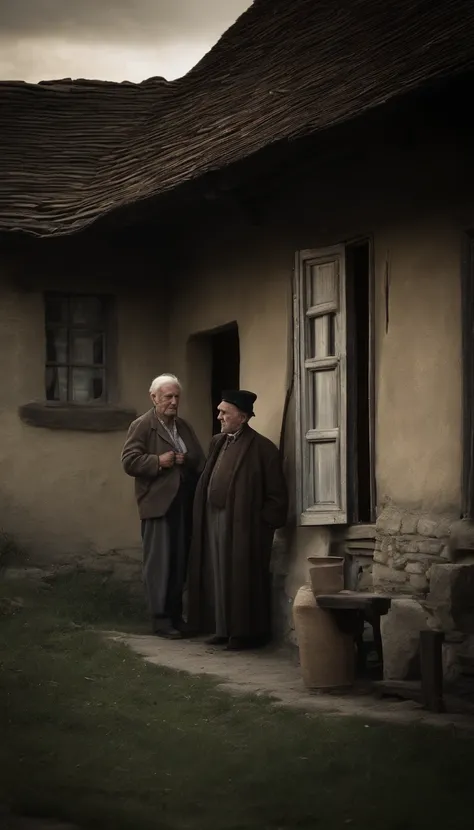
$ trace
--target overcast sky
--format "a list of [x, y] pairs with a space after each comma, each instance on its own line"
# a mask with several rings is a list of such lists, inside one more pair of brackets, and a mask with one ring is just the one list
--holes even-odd
[[55, 78], [78, 77], [118, 81], [127, 80], [138, 82], [152, 76], [163, 76], [170, 80], [181, 76], [192, 68], [242, 12], [251, 5], [251, 0], [0, 0], [0, 79], [19, 79], [34, 82]]

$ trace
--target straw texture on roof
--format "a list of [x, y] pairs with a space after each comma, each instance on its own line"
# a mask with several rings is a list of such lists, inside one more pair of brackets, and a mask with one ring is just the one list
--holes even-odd
[[324, 129], [430, 81], [474, 68], [474, 1], [470, 0], [257, 0], [187, 76], [171, 83], [157, 77], [137, 85], [86, 81], [62, 81], [33, 85], [17, 82], [0, 82], [0, 230], [18, 230], [45, 236], [75, 232], [115, 209], [171, 190], [183, 183], [236, 162], [273, 143]]

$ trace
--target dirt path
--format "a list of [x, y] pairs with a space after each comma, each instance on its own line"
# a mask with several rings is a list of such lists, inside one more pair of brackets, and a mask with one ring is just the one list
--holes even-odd
[[277, 705], [289, 706], [309, 712], [346, 716], [352, 716], [404, 724], [418, 723], [474, 729], [474, 720], [461, 715], [437, 715], [425, 712], [418, 704], [408, 701], [379, 700], [366, 693], [341, 695], [325, 694], [310, 694], [304, 688], [298, 668], [285, 652], [267, 650], [250, 652], [231, 652], [207, 646], [200, 640], [167, 641], [154, 636], [128, 635], [116, 632], [107, 632], [108, 639], [125, 644], [151, 663], [194, 674], [212, 675], [220, 680], [219, 687], [235, 694], [271, 695]]

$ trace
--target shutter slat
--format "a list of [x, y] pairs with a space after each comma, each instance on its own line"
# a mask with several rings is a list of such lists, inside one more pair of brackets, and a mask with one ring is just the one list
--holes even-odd
[[339, 364], [339, 359], [336, 355], [323, 358], [311, 358], [304, 361], [304, 365], [305, 369], [314, 371], [317, 370], [335, 369]]
[[332, 313], [336, 313], [339, 308], [338, 302], [334, 301], [328, 301], [330, 302], [323, 303], [309, 307], [306, 312], [306, 317], [320, 317]]

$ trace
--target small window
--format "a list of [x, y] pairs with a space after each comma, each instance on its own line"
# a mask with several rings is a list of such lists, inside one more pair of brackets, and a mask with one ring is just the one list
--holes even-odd
[[45, 380], [47, 401], [80, 404], [105, 403], [108, 397], [107, 374], [108, 347], [107, 336], [109, 303], [107, 298], [102, 296], [82, 295], [46, 294], [45, 299], [46, 352], [46, 365]]

